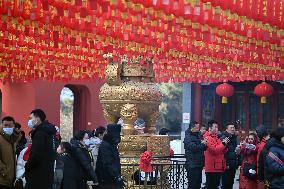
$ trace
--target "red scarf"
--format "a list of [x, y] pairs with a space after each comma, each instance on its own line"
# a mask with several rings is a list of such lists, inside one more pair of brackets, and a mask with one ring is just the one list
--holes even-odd
[[147, 151], [143, 152], [140, 156], [140, 163], [139, 167], [142, 171], [147, 172], [152, 172], [153, 170], [151, 162], [152, 160], [152, 153], [150, 151]]
[[28, 147], [24, 154], [23, 159], [25, 161], [27, 161], [29, 157], [30, 152], [32, 144], [30, 143], [28, 146]]

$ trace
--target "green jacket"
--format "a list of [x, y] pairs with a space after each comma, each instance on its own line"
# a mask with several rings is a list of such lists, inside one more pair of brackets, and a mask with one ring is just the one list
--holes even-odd
[[13, 186], [15, 180], [16, 170], [16, 144], [20, 136], [13, 133], [10, 137], [4, 133], [3, 134], [3, 129], [0, 128], [0, 185], [11, 187]]

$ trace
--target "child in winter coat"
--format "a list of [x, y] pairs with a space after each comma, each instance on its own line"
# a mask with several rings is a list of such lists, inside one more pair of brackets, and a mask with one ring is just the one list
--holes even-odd
[[63, 178], [64, 164], [63, 160], [63, 156], [67, 155], [66, 154], [65, 152], [66, 152], [67, 145], [71, 145], [70, 144], [66, 142], [61, 142], [57, 149], [57, 155], [55, 163], [54, 181], [53, 185], [53, 189], [61, 189], [62, 182]]
[[31, 131], [29, 134], [28, 146], [26, 147], [20, 152], [18, 157], [17, 158], [16, 175], [16, 183], [18, 180], [22, 180], [22, 184], [20, 184], [24, 186], [22, 187], [25, 187], [26, 182], [24, 174], [25, 174], [25, 165], [28, 159], [32, 144], [31, 141]]
[[24, 177], [25, 169], [26, 160], [24, 160], [24, 157], [23, 159], [25, 153], [27, 152], [28, 148], [29, 147], [27, 147], [23, 149], [20, 153], [17, 160], [16, 173], [16, 181], [21, 179], [24, 187], [25, 185], [26, 182]]

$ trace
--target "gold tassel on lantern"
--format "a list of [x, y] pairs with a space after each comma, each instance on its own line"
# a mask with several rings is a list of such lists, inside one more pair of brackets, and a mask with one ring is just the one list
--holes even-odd
[[264, 104], [267, 102], [267, 98], [264, 96], [262, 97], [261, 98], [261, 103]]
[[228, 98], [223, 96], [222, 99], [222, 104], [227, 104], [228, 102]]

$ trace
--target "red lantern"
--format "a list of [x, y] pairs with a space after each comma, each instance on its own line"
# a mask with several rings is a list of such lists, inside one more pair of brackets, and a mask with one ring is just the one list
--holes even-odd
[[216, 87], [216, 93], [220, 96], [222, 96], [222, 103], [227, 103], [228, 101], [228, 99], [226, 99], [234, 94], [234, 87], [232, 85], [225, 83], [221, 84]]
[[259, 84], [254, 88], [254, 94], [256, 94], [256, 95], [261, 97], [261, 103], [266, 103], [267, 99], [266, 101], [266, 97], [267, 97], [273, 94], [273, 87], [269, 84], [265, 82], [263, 82]]

